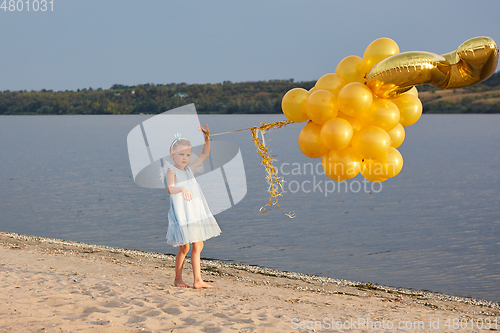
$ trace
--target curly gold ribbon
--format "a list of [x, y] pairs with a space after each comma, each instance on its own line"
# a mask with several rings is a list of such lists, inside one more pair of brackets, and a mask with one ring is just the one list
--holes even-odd
[[385, 59], [376, 64], [367, 75], [367, 85], [379, 98], [390, 98], [395, 97], [407, 91], [416, 85], [427, 84], [444, 89], [469, 86], [484, 81], [494, 73], [497, 67], [499, 52], [498, 47], [494, 40], [488, 37], [475, 37], [464, 42], [455, 51], [441, 55], [429, 52], [417, 51], [399, 53]]
[[[257, 153], [261, 156], [261, 165], [264, 166], [266, 173], [265, 179], [269, 181], [268, 191], [270, 195], [269, 203], [261, 207], [259, 211], [262, 213], [268, 212], [272, 206], [277, 205], [281, 211], [291, 218], [295, 218], [295, 213], [293, 210], [287, 213], [282, 210], [277, 198], [284, 195], [282, 193], [283, 189], [282, 185], [284, 178], [278, 175], [278, 169], [273, 166], [273, 158], [277, 155], [270, 155], [271, 150], [269, 146], [266, 147], [264, 135], [267, 132], [278, 129], [294, 122], [289, 120], [286, 121], [279, 121], [267, 124], [263, 122], [258, 126], [221, 133], [212, 134], [209, 136], [213, 136], [250, 130], [252, 135], [252, 138], [257, 149]], [[261, 136], [259, 139], [259, 132]]]

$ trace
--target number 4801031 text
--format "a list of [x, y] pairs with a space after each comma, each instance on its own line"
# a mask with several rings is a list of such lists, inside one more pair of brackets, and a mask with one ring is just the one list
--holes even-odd
[[54, 0], [3, 0], [0, 6], [0, 10], [12, 12], [34, 11], [35, 12], [41, 11], [42, 12], [49, 11], [53, 11], [53, 4]]

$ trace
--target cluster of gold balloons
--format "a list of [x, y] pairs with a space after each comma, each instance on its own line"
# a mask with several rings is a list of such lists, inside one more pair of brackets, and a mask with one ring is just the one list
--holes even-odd
[[337, 66], [335, 72], [322, 76], [310, 91], [297, 87], [287, 92], [282, 101], [282, 108], [286, 117], [295, 122], [307, 122], [299, 135], [298, 141], [301, 151], [310, 158], [322, 158], [322, 165], [325, 172], [331, 179], [340, 181], [354, 177], [360, 173], [368, 180], [380, 182], [397, 175], [403, 167], [403, 158], [397, 149], [402, 143], [405, 137], [405, 127], [412, 125], [419, 119], [422, 113], [422, 106], [415, 87], [395, 98], [379, 98], [366, 84], [366, 76], [374, 65], [386, 58], [399, 53], [399, 46], [390, 38], [381, 38], [372, 42], [366, 49], [362, 58], [357, 56], [347, 56]]
[[405, 127], [412, 125], [419, 119], [422, 113], [422, 105], [415, 85], [428, 84], [445, 89], [469, 86], [485, 80], [496, 71], [500, 51], [494, 40], [488, 37], [475, 37], [464, 42], [455, 51], [441, 55], [425, 51], [400, 52], [397, 43], [389, 38], [379, 38], [368, 45], [362, 57], [352, 55], [345, 58], [337, 65], [335, 72], [323, 75], [309, 91], [301, 88], [294, 88], [287, 92], [282, 101], [282, 108], [286, 117], [293, 122], [307, 122], [299, 135], [298, 141], [301, 151], [310, 158], [322, 158], [322, 165], [326, 174], [333, 179], [339, 181], [355, 177], [359, 172], [367, 179], [374, 182], [381, 182], [398, 174], [403, 166], [403, 158], [397, 149], [405, 139]]

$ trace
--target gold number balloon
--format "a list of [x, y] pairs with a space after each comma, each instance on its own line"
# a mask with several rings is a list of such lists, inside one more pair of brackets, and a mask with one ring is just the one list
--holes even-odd
[[446, 54], [440, 55], [430, 52], [416, 51], [399, 53], [389, 57], [374, 65], [367, 75], [367, 85], [379, 98], [388, 98], [395, 97], [409, 90], [416, 85], [427, 84], [444, 89], [469, 86], [483, 81], [492, 75], [497, 67], [499, 52], [497, 44], [490, 37], [477, 37], [468, 40], [459, 46], [457, 50]]

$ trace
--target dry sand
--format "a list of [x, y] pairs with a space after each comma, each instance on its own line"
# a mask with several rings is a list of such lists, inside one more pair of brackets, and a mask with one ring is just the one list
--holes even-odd
[[[358, 332], [376, 331], [409, 332], [462, 332], [500, 330], [500, 304], [436, 294], [366, 285], [359, 283], [279, 271], [249, 266], [226, 264], [214, 261], [202, 260], [202, 270], [205, 280], [213, 284], [216, 288], [199, 290], [173, 287], [174, 260], [172, 256], [7, 233], [0, 233], [0, 289], [2, 300], [0, 307], [0, 332], [262, 332], [285, 332], [302, 331], [306, 332], [335, 331]], [[185, 266], [185, 281], [192, 283], [191, 269], [188, 262]]]

